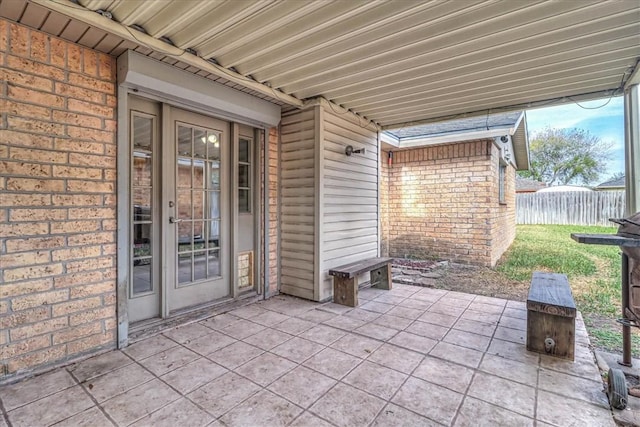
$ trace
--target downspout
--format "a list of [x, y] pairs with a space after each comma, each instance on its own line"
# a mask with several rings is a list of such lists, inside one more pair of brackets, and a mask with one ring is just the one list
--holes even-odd
[[263, 260], [264, 279], [263, 298], [265, 301], [268, 297], [269, 291], [269, 223], [269, 151], [269, 128], [263, 128], [263, 152], [264, 160], [263, 165], [264, 187], [263, 201], [264, 217], [263, 232], [264, 237]]

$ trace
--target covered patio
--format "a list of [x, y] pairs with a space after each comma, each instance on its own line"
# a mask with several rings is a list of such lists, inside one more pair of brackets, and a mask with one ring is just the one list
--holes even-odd
[[329, 303], [321, 304], [286, 296], [278, 296], [170, 330], [130, 345], [2, 389], [3, 413], [14, 427], [39, 425], [74, 426], [218, 426], [369, 426], [614, 426], [581, 316], [576, 323], [576, 359], [573, 363], [525, 351], [526, 312], [524, 303], [430, 288], [395, 284], [392, 290], [362, 289], [359, 306], [354, 309]]

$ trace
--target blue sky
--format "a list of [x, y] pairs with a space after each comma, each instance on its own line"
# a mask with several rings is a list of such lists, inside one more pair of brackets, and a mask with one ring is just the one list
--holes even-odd
[[616, 97], [611, 99], [609, 103], [603, 106], [610, 98], [586, 102], [580, 102], [581, 107], [573, 103], [552, 107], [527, 110], [527, 125], [530, 136], [537, 131], [546, 127], [559, 128], [579, 128], [584, 129], [597, 136], [603, 141], [612, 143], [611, 159], [607, 164], [607, 169], [601, 177], [600, 182], [604, 181], [613, 174], [624, 171], [624, 140], [623, 97]]

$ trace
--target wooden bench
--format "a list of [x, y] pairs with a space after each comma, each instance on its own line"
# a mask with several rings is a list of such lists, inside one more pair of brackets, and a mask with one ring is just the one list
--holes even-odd
[[334, 302], [340, 304], [355, 307], [358, 305], [357, 291], [358, 289], [358, 275], [363, 273], [370, 272], [370, 280], [373, 287], [389, 290], [392, 288], [391, 266], [393, 258], [371, 258], [334, 268], [329, 270], [329, 275], [334, 276], [333, 283], [333, 294]]
[[532, 279], [527, 301], [527, 339], [526, 346], [528, 350], [574, 361], [576, 307], [572, 295], [567, 276], [563, 274], [534, 272]]

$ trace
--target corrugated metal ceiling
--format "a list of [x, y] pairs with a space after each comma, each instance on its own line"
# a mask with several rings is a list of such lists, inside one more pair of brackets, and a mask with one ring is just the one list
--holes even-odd
[[[157, 1], [127, 0], [78, 0], [79, 6], [65, 0], [57, 0], [55, 5], [111, 12], [114, 22], [144, 30], [150, 36], [167, 40], [180, 49], [192, 49], [202, 58], [210, 60], [231, 71], [303, 100], [321, 96], [387, 127], [404, 123], [524, 105], [541, 101], [600, 97], [610, 95], [620, 87], [640, 57], [640, 2], [636, 1], [423, 1], [383, 1], [361, 0], [339, 1], [207, 0]], [[50, 31], [64, 37], [65, 32], [96, 48], [102, 43], [115, 54], [129, 42], [114, 39], [94, 28], [81, 29], [79, 21], [71, 21]], [[47, 20], [40, 6], [32, 5], [16, 18], [47, 31]], [[17, 0], [3, 0], [0, 4], [0, 16], [8, 2]], [[134, 38], [138, 29], [129, 29]], [[263, 99], [267, 92], [258, 90]]]

